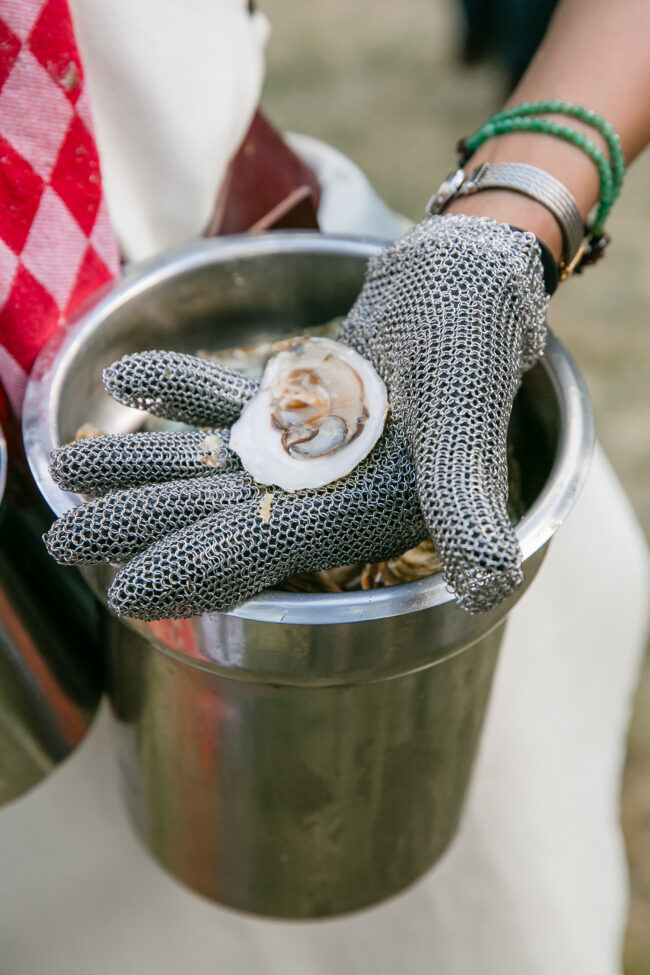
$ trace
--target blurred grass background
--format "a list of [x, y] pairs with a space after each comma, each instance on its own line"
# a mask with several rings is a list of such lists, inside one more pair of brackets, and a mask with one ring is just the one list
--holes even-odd
[[[418, 220], [433, 189], [455, 164], [454, 144], [495, 110], [506, 94], [506, 82], [492, 66], [464, 67], [458, 57], [460, 35], [457, 9], [452, 0], [331, 0], [298, 5], [294, 0], [260, 0], [272, 26], [263, 106], [277, 126], [318, 136], [345, 152], [363, 168], [381, 195], [394, 208]], [[571, 350], [585, 374], [595, 404], [598, 432], [645, 528], [650, 533], [650, 274], [650, 151], [634, 164], [609, 224], [614, 243], [603, 263], [562, 287], [551, 305], [550, 324]], [[650, 975], [650, 665], [645, 665], [630, 733], [623, 797], [623, 817], [631, 874], [631, 911], [625, 951], [625, 975]]]

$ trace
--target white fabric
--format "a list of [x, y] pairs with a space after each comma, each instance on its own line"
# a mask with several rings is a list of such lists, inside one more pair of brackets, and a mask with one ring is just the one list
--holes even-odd
[[408, 229], [411, 223], [408, 219], [395, 213], [383, 202], [357, 165], [333, 147], [313, 137], [304, 134], [288, 133], [285, 138], [294, 150], [316, 173], [322, 189], [318, 215], [320, 229], [325, 233], [333, 233], [358, 235], [363, 234], [380, 238], [393, 239]]
[[69, 0], [88, 84], [108, 207], [125, 258], [142, 259], [162, 249], [191, 239], [204, 232], [227, 166], [247, 130], [259, 99], [263, 77], [263, 51], [269, 27], [263, 13], [249, 14], [245, 0]]

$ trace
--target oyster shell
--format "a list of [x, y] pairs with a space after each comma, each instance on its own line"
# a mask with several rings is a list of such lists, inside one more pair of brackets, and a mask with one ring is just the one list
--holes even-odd
[[245, 469], [261, 484], [278, 486], [288, 491], [321, 487], [347, 474], [370, 452], [382, 433], [388, 408], [386, 387], [370, 363], [349, 347], [326, 338], [297, 338], [275, 345], [275, 354], [266, 366], [260, 391], [245, 407], [231, 431], [230, 446], [239, 456]]

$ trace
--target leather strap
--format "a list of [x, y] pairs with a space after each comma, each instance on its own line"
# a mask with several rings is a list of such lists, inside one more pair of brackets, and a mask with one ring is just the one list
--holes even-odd
[[216, 202], [214, 213], [206, 233], [208, 237], [227, 234], [283, 228], [318, 229], [317, 210], [321, 193], [318, 181], [314, 173], [283, 140], [280, 134], [258, 110], [246, 136], [231, 163]]

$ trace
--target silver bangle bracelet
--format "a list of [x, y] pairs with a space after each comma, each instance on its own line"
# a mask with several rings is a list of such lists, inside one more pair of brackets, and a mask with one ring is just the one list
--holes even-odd
[[441, 214], [452, 199], [491, 189], [506, 189], [523, 194], [543, 205], [555, 218], [560, 226], [563, 242], [562, 265], [566, 268], [572, 268], [581, 252], [581, 246], [585, 234], [584, 223], [573, 195], [560, 181], [550, 174], [532, 165], [516, 162], [493, 164], [483, 163], [468, 174], [465, 170], [459, 169], [447, 178], [432, 197], [427, 208], [429, 214]]

